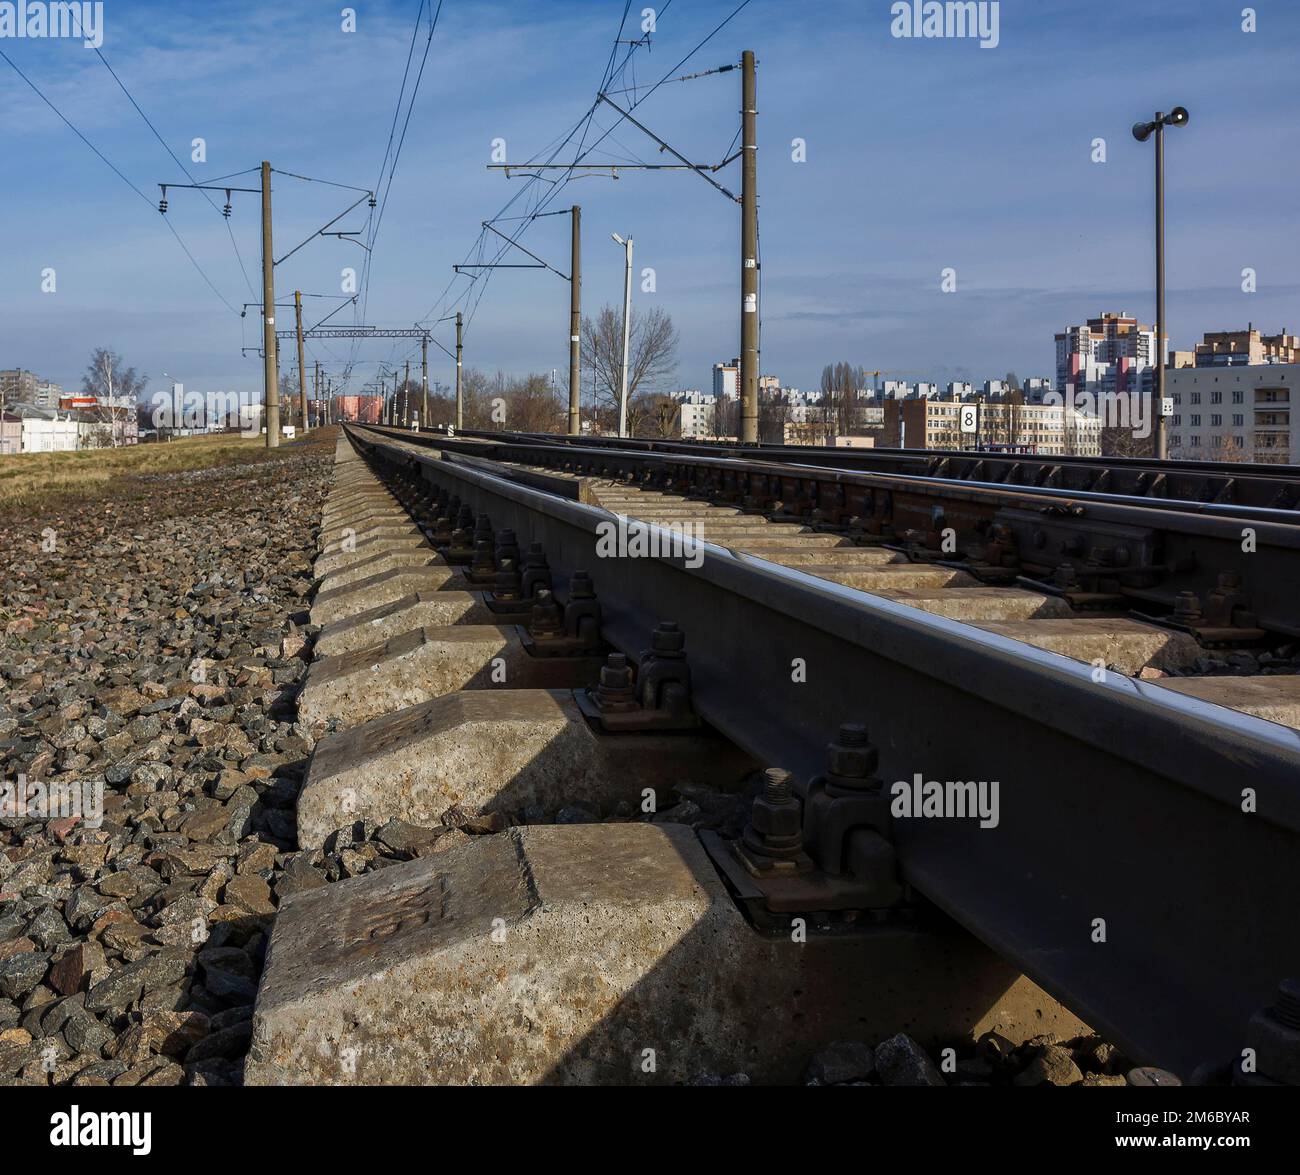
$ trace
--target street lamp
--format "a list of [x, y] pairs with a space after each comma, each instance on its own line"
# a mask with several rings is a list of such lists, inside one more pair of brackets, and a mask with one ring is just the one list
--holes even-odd
[[621, 391], [620, 395], [618, 436], [623, 437], [628, 436], [627, 425], [629, 354], [633, 240], [630, 235], [626, 240], [617, 233], [610, 234], [614, 242], [625, 249], [625, 290], [623, 323]]
[[1155, 440], [1156, 458], [1164, 460], [1168, 455], [1167, 420], [1165, 409], [1165, 368], [1167, 356], [1165, 351], [1164, 272], [1164, 157], [1163, 130], [1165, 126], [1184, 126], [1190, 121], [1187, 109], [1178, 105], [1169, 113], [1157, 112], [1151, 122], [1139, 121], [1132, 126], [1132, 133], [1137, 142], [1145, 142], [1155, 132], [1156, 270], [1156, 386], [1154, 394], [1156, 403], [1156, 431]]

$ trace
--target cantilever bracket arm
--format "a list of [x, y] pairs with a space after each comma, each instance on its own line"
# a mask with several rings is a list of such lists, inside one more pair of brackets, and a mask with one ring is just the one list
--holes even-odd
[[[662, 150], [666, 150], [688, 169], [698, 174], [711, 185], [734, 202], [740, 202], [740, 198], [712, 178], [706, 169], [691, 162], [678, 151], [623, 109], [602, 92], [598, 96], [599, 100], [608, 104], [624, 118], [656, 142]], [[725, 163], [717, 166], [723, 167]]]
[[[489, 221], [482, 221], [482, 226], [500, 237], [513, 247], [524, 253], [545, 268], [555, 273], [566, 281], [570, 282], [571, 278], [552, 266], [539, 256], [525, 248], [515, 240], [494, 227]], [[496, 267], [513, 267], [511, 266], [492, 266]]]

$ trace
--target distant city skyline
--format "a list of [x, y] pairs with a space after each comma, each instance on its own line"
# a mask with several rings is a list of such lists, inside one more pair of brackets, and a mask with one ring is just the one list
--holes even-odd
[[[680, 68], [674, 68], [737, 4], [662, 5], [657, 28], [615, 90], [730, 64], [744, 47], [758, 51], [763, 372], [814, 390], [823, 365], [844, 362], [935, 382], [1054, 375], [1053, 334], [1111, 311], [1153, 321], [1151, 150], [1130, 138], [1130, 123], [1181, 102], [1192, 121], [1168, 140], [1168, 322], [1171, 348], [1188, 349], [1208, 331], [1300, 327], [1294, 206], [1300, 133], [1292, 113], [1293, 49], [1300, 11], [1261, 9], [1259, 32], [1243, 33], [1239, 7], [1138, 0], [1124, 8], [1125, 27], [1150, 31], [1090, 50], [1090, 35], [1105, 30], [1092, 6], [1073, 0], [1001, 3], [997, 44], [891, 36], [890, 6], [827, 0], [817, 11], [755, 0]], [[152, 207], [160, 182], [188, 183], [95, 53], [76, 41], [0, 39], [0, 48], [140, 191], [135, 194], [0, 60], [5, 157], [16, 161], [0, 238], [0, 368], [22, 367], [74, 391], [93, 348], [110, 345], [162, 390], [173, 378], [196, 390], [261, 395], [257, 309], [237, 310], [259, 298], [257, 196], [234, 194], [230, 222], [248, 283], [221, 218], [196, 192], [171, 191], [167, 215], [229, 307], [203, 282]], [[380, 0], [359, 9], [356, 33], [341, 32], [337, 12], [306, 3], [121, 3], [105, 7], [103, 54], [172, 150], [201, 183], [270, 160], [280, 170], [368, 188], [380, 173], [418, 4]], [[605, 0], [560, 0], [539, 8], [446, 0], [375, 248], [366, 320], [400, 327], [454, 305], [440, 296], [481, 229], [524, 181], [486, 170], [495, 138], [511, 160], [528, 160], [570, 129], [591, 105], [625, 7]], [[682, 335], [674, 388], [710, 388], [712, 365], [739, 350], [739, 210], [691, 174], [629, 171], [570, 183], [552, 206], [584, 205], [584, 309], [590, 314], [621, 298], [622, 250], [607, 242], [613, 230], [636, 237], [636, 269], [654, 269], [654, 293], [634, 286], [634, 305], [668, 310]], [[567, 369], [567, 285], [551, 272], [510, 270], [451, 286], [466, 295], [466, 365], [514, 375]], [[737, 73], [662, 85], [636, 116], [694, 162], [719, 162], [736, 136]], [[286, 253], [349, 204], [354, 194], [281, 176], [275, 178], [277, 256]], [[277, 269], [277, 302], [299, 289], [338, 298], [342, 267], [361, 268], [364, 251], [340, 238], [317, 238]], [[567, 221], [539, 219], [522, 242], [559, 269], [567, 269]], [[657, 159], [655, 143], [623, 123], [591, 160]], [[356, 347], [351, 393], [407, 350], [386, 342]], [[315, 343], [309, 351], [338, 380], [352, 345]], [[450, 382], [450, 360], [432, 347], [430, 379]], [[310, 298], [309, 324], [339, 301]], [[592, 123], [594, 138], [618, 118], [605, 108]], [[205, 139], [207, 163], [190, 162], [193, 139]], [[362, 228], [365, 206], [333, 228]], [[955, 271], [955, 292], [941, 292], [944, 270]], [[1243, 292], [1243, 270], [1254, 270], [1255, 293]], [[46, 270], [56, 274], [56, 292], [41, 292]], [[717, 179], [736, 185], [734, 164]]]

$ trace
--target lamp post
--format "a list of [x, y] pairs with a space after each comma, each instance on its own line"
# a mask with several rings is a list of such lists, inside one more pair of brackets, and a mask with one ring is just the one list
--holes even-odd
[[1139, 121], [1133, 125], [1132, 134], [1137, 141], [1144, 142], [1155, 132], [1156, 268], [1156, 385], [1154, 393], [1155, 403], [1155, 454], [1158, 459], [1167, 459], [1168, 452], [1167, 418], [1165, 412], [1165, 371], [1166, 361], [1165, 338], [1164, 223], [1164, 155], [1163, 132], [1165, 126], [1185, 126], [1190, 118], [1185, 107], [1177, 106], [1167, 114], [1158, 111], [1151, 122]]
[[612, 238], [615, 243], [623, 247], [625, 251], [625, 292], [622, 335], [622, 367], [618, 434], [621, 438], [628, 436], [627, 423], [630, 324], [632, 272], [633, 239], [629, 236], [626, 240], [617, 233], [612, 233]]

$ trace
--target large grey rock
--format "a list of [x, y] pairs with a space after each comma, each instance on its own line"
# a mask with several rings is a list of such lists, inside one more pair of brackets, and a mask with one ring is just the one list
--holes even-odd
[[891, 1086], [946, 1086], [944, 1078], [925, 1051], [907, 1034], [900, 1033], [878, 1044], [875, 1051], [876, 1067], [884, 1084]]
[[32, 951], [24, 951], [15, 954], [0, 962], [0, 994], [13, 999], [26, 995], [42, 980], [50, 964], [50, 954]]

